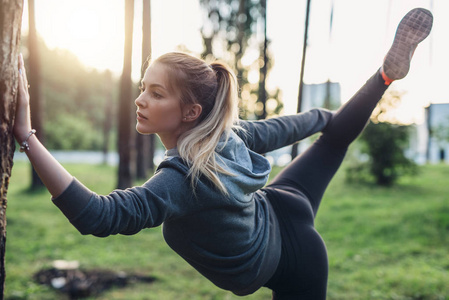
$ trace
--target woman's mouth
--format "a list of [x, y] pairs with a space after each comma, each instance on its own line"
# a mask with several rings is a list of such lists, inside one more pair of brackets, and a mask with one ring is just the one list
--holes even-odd
[[140, 112], [137, 112], [137, 120], [147, 120], [147, 118], [143, 116]]

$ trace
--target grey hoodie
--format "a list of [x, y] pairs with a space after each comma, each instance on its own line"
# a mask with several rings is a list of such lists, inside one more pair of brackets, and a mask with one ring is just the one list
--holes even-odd
[[145, 228], [155, 227], [163, 224], [163, 234], [167, 244], [197, 270], [219, 287], [241, 295], [253, 293], [269, 280], [275, 271], [280, 257], [280, 236], [276, 217], [266, 196], [260, 189], [266, 184], [271, 168], [269, 162], [261, 154], [289, 145], [324, 129], [332, 116], [332, 112], [322, 109], [314, 109], [308, 112], [260, 121], [241, 121], [240, 125], [245, 129], [231, 132], [228, 141], [222, 139], [217, 148], [217, 161], [236, 176], [219, 175], [220, 179], [227, 188], [229, 197], [218, 191], [210, 181], [202, 176], [199, 180], [194, 194], [187, 176], [189, 170], [188, 166], [178, 155], [176, 149], [168, 150], [164, 159], [153, 176], [141, 186], [122, 190], [116, 190], [108, 195], [98, 195], [87, 188], [74, 178], [69, 187], [53, 201], [71, 222], [82, 233], [103, 237], [113, 234], [134, 234]]

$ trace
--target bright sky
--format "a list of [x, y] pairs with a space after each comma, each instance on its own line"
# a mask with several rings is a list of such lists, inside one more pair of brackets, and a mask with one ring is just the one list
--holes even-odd
[[[431, 36], [419, 46], [415, 54], [410, 74], [406, 79], [393, 83], [394, 88], [406, 91], [399, 118], [406, 122], [422, 122], [424, 115], [422, 108], [430, 103], [449, 102], [449, 97], [446, 91], [446, 73], [449, 68], [449, 45], [447, 41], [449, 26], [449, 1], [445, 0], [312, 0], [305, 78], [306, 83], [319, 83], [330, 79], [341, 83], [343, 101], [347, 100], [380, 66], [384, 56], [391, 44], [398, 21], [413, 7], [422, 7], [432, 10], [434, 17], [434, 26]], [[108, 69], [120, 75], [123, 61], [124, 19], [124, 0], [35, 0], [37, 29], [50, 48], [67, 48], [79, 57], [84, 64], [101, 70]], [[269, 77], [269, 86], [279, 86], [283, 91], [286, 113], [290, 114], [296, 111], [305, 16], [306, 0], [268, 0], [268, 36], [271, 41], [271, 50], [274, 54], [274, 66]], [[177, 45], [182, 44], [195, 53], [201, 53], [202, 43], [199, 29], [202, 19], [198, 0], [152, 0], [152, 36], [153, 58], [175, 49]], [[134, 33], [133, 79], [139, 80], [141, 64], [141, 1], [136, 0]], [[329, 35], [330, 7], [334, 3], [333, 34]], [[27, 31], [27, 6], [25, 6], [23, 29]]]

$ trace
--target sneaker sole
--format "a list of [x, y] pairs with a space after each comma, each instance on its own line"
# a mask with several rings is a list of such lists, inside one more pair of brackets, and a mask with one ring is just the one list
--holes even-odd
[[409, 71], [411, 59], [418, 44], [426, 38], [430, 33], [433, 22], [433, 17], [431, 12], [422, 8], [415, 8], [405, 15], [398, 26], [392, 46], [386, 56], [383, 65], [383, 71], [387, 77], [393, 80], [401, 79], [405, 77]]

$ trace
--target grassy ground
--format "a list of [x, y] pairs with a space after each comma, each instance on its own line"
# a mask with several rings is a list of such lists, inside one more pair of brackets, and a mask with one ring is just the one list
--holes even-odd
[[[424, 166], [419, 176], [404, 178], [397, 187], [387, 189], [365, 185], [349, 185], [344, 183], [343, 172], [339, 173], [329, 188], [318, 215], [316, 225], [327, 244], [330, 264], [328, 299], [389, 299], [400, 300], [417, 299], [424, 300], [449, 299], [449, 183], [449, 166]], [[51, 202], [48, 192], [29, 193], [26, 189], [29, 185], [29, 167], [27, 163], [16, 163], [8, 191], [6, 273], [7, 271], [5, 299], [65, 299], [62, 295], [32, 281], [32, 275], [40, 269], [51, 266], [52, 261], [57, 259], [78, 260], [84, 269], [107, 269], [154, 276], [158, 279], [153, 284], [136, 284], [124, 289], [111, 290], [94, 299], [236, 299], [240, 298], [214, 287], [174, 253], [164, 242], [159, 228], [143, 231], [135, 236], [116, 236], [101, 238], [80, 235]], [[68, 170], [97, 193], [107, 193], [115, 187], [115, 171], [109, 166], [67, 165]], [[263, 289], [244, 299], [270, 299], [270, 291]]]

